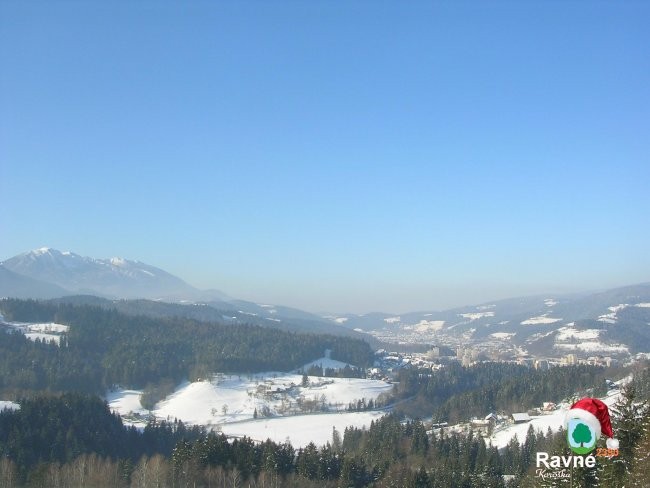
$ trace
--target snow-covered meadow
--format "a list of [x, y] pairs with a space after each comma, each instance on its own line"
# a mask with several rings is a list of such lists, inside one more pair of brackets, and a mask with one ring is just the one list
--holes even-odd
[[4, 401], [0, 400], [0, 413], [4, 410], [16, 410], [20, 409], [20, 405], [14, 402], [10, 401]]
[[25, 335], [25, 337], [33, 341], [40, 340], [44, 342], [53, 342], [59, 345], [62, 335], [69, 331], [69, 327], [63, 324], [51, 323], [34, 323], [12, 322], [4, 321], [2, 316], [0, 316], [0, 327], [3, 327], [7, 331], [16, 331]]
[[[382, 416], [383, 412], [374, 411], [358, 412], [346, 412], [348, 404], [371, 400], [376, 401], [381, 394], [390, 392], [393, 385], [379, 380], [344, 378], [308, 377], [308, 384], [303, 386], [301, 374], [269, 372], [250, 375], [229, 375], [217, 374], [208, 380], [181, 383], [173, 393], [155, 405], [151, 412], [141, 406], [142, 390], [114, 390], [105, 395], [110, 408], [123, 416], [125, 422], [139, 426], [145, 425], [147, 417], [151, 415], [159, 419], [171, 420], [178, 419], [190, 425], [201, 425], [226, 433], [231, 436], [248, 436], [257, 440], [264, 440], [268, 437], [281, 442], [289, 438], [294, 446], [305, 445], [311, 441], [322, 444], [331, 439], [333, 426], [342, 431], [349, 425], [359, 427], [368, 426], [371, 421]], [[331, 358], [324, 358], [309, 364], [330, 365]]]

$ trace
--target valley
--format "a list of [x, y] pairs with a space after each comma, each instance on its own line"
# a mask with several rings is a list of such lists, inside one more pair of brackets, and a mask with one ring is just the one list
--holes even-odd
[[[646, 400], [650, 353], [650, 283], [593, 293], [515, 298], [440, 311], [355, 314], [316, 314], [281, 305], [249, 302], [185, 287], [182, 281], [158, 268], [119, 258], [100, 260], [43, 247], [0, 265], [0, 290], [20, 290], [19, 297], [0, 298], [0, 440], [12, 438], [11, 443], [0, 444], [0, 452], [21, 460], [22, 480], [36, 476], [38, 459], [52, 462], [47, 472], [69, 477], [88, 453], [106, 455], [102, 470], [117, 470], [114, 459], [132, 463], [128, 476], [133, 484], [154, 463], [164, 467], [166, 483], [204, 483], [215, 475], [229, 477], [263, 483], [267, 476], [275, 477], [275, 486], [306, 486], [344, 479], [351, 486], [383, 486], [392, 479], [385, 466], [402, 469], [405, 479], [446, 479], [445, 486], [455, 486], [447, 463], [457, 462], [458, 452], [484, 452], [474, 468], [465, 466], [465, 480], [474, 479], [479, 465], [498, 464], [487, 476], [495, 486], [513, 486], [529, 477], [531, 444], [550, 450], [562, 440], [565, 415], [575, 397], [598, 396], [616, 413], [627, 402], [633, 412], [635, 391]], [[75, 426], [41, 424], [42, 419], [57, 417]], [[0, 478], [15, 468], [12, 460], [0, 464]], [[416, 472], [412, 466], [426, 461], [437, 467]], [[56, 445], [49, 455], [33, 446]], [[32, 299], [24, 297], [25, 283], [35, 291]], [[43, 300], [44, 291], [57, 295]]]

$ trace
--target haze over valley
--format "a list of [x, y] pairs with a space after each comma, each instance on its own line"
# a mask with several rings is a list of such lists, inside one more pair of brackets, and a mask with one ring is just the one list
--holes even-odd
[[182, 488], [506, 488], [554, 486], [613, 488], [650, 486], [650, 157], [650, 2], [495, 2], [167, 1], [24, 2], [3, 0], [0, 9], [0, 488]]

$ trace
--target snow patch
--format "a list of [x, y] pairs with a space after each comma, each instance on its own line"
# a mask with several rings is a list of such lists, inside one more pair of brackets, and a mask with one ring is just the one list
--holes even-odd
[[349, 364], [344, 362], [332, 359], [328, 357], [324, 357], [319, 359], [318, 359], [304, 365], [300, 370], [307, 372], [312, 366], [319, 366], [325, 369], [329, 368], [334, 369], [343, 369], [347, 366], [351, 366]]
[[459, 314], [461, 317], [469, 319], [471, 321], [477, 320], [483, 318], [490, 317], [494, 317], [495, 313], [491, 311], [490, 312], [486, 312], [468, 313]]
[[530, 318], [521, 322], [521, 325], [541, 325], [552, 324], [564, 320], [561, 318], [555, 318], [549, 317], [545, 314], [540, 316]]
[[143, 392], [139, 390], [115, 390], [107, 393], [105, 398], [108, 403], [111, 410], [118, 413], [123, 416], [135, 414], [145, 415], [149, 413], [148, 410], [144, 409], [141, 404], [141, 397]]
[[440, 330], [444, 326], [445, 320], [421, 320], [420, 322], [414, 325], [415, 330], [419, 332], [434, 331]]
[[497, 339], [506, 340], [507, 340], [516, 335], [516, 333], [496, 332], [489, 335]]
[[110, 263], [114, 266], [119, 267], [123, 267], [127, 265], [126, 259], [118, 257], [112, 257], [114, 258], [110, 258]]
[[618, 344], [609, 345], [598, 341], [588, 341], [576, 344], [555, 344], [555, 348], [567, 350], [580, 350], [589, 353], [599, 352], [610, 353], [629, 353], [628, 347]]
[[573, 339], [580, 340], [589, 340], [598, 339], [599, 335], [602, 331], [598, 329], [594, 329], [578, 330], [568, 327], [563, 327], [558, 330], [558, 334], [556, 337], [556, 341], [565, 341]]
[[602, 323], [616, 324], [617, 322], [617, 317], [615, 312], [613, 313], [605, 314], [598, 317], [597, 321], [604, 322]]
[[543, 333], [538, 333], [534, 334], [528, 338], [527, 343], [531, 343], [535, 341], [546, 337], [550, 335], [555, 333], [557, 331], [549, 331], [551, 332]]
[[10, 401], [0, 401], [0, 413], [4, 410], [10, 410], [14, 411], [20, 409], [20, 405], [17, 403]]
[[385, 318], [384, 321], [389, 324], [393, 324], [398, 323], [401, 321], [401, 317], [399, 316], [395, 316], [397, 317], [393, 317]]

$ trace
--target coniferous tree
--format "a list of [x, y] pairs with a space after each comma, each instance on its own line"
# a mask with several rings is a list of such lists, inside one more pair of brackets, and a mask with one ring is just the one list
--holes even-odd
[[643, 430], [643, 419], [647, 410], [647, 405], [643, 403], [637, 405], [636, 391], [633, 385], [628, 385], [623, 390], [620, 398], [612, 408], [613, 420], [613, 429], [615, 437], [619, 439], [619, 456], [612, 459], [612, 471], [611, 476], [605, 475], [606, 479], [613, 487], [624, 486], [631, 480], [630, 474], [633, 468], [635, 448], [642, 436]]

